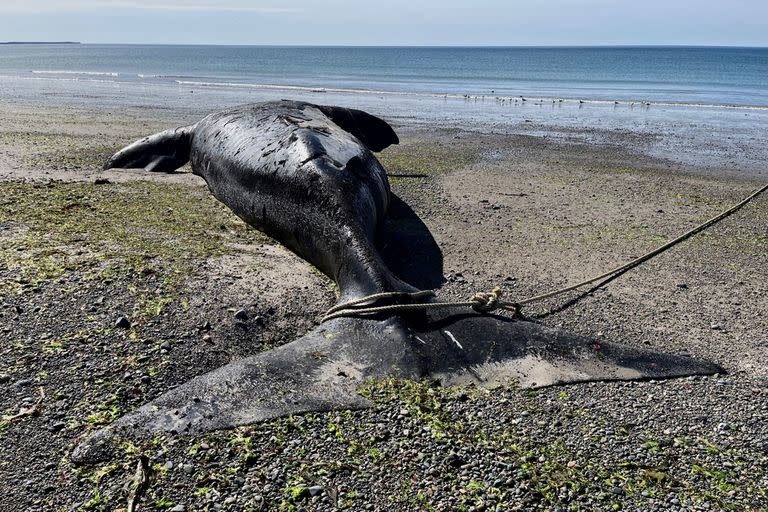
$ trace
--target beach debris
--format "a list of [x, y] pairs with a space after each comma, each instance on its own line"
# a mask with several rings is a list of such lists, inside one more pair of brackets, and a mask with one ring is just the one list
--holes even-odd
[[14, 421], [18, 420], [27, 416], [37, 415], [43, 402], [45, 398], [45, 393], [44, 389], [41, 385], [38, 389], [38, 400], [30, 407], [22, 407], [18, 413], [14, 415], [4, 415], [2, 418], [2, 422], [6, 423], [10, 423]]
[[137, 506], [149, 484], [150, 474], [149, 458], [143, 454], [139, 456], [139, 457], [133, 479], [130, 484], [131, 488], [127, 503], [127, 512], [136, 512]]

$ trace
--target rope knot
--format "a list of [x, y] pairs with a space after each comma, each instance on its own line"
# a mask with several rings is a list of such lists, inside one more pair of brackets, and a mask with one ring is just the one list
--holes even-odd
[[503, 306], [500, 300], [503, 294], [502, 288], [496, 287], [490, 292], [478, 292], [469, 300], [474, 304], [470, 307], [476, 311], [482, 313], [489, 313]]

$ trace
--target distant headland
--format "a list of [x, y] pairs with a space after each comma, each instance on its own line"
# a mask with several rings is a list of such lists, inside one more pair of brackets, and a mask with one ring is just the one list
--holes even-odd
[[8, 41], [6, 42], [0, 42], [0, 45], [74, 45], [81, 44], [80, 42], [72, 41]]

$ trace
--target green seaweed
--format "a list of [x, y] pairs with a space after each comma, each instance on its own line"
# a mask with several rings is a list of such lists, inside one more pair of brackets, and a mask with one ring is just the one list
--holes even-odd
[[[0, 295], [32, 289], [45, 281], [57, 278], [68, 272], [81, 271], [92, 277], [109, 279], [126, 272], [145, 274], [161, 273], [170, 284], [194, 271], [197, 262], [213, 257], [235, 252], [235, 244], [268, 242], [267, 238], [251, 229], [211, 196], [205, 188], [196, 186], [139, 181], [122, 184], [62, 183], [0, 182], [0, 241]], [[147, 303], [143, 315], [158, 314], [169, 301], [167, 296]]]
[[390, 175], [390, 182], [397, 183], [403, 180], [401, 175], [407, 175], [428, 177], [434, 175], [442, 174], [463, 169], [474, 162], [479, 158], [479, 151], [471, 147], [464, 145], [458, 148], [444, 144], [419, 140], [403, 140], [400, 145], [392, 146], [376, 156]]

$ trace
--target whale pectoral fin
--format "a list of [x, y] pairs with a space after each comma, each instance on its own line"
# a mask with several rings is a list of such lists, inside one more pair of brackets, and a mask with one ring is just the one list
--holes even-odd
[[105, 165], [103, 169], [122, 168], [143, 168], [148, 171], [157, 172], [172, 172], [189, 162], [192, 126], [164, 131], [139, 140], [127, 146], [113, 155]]
[[469, 314], [451, 316], [423, 325], [417, 335], [427, 343], [423, 347], [430, 352], [428, 359], [433, 362], [430, 372], [433, 377], [447, 385], [472, 383], [489, 387], [515, 382], [524, 387], [540, 387], [560, 384], [595, 381], [659, 379], [726, 372], [722, 367], [706, 361], [623, 345], [569, 333], [527, 321], [516, 321], [497, 316]]
[[153, 155], [154, 157], [149, 163], [144, 166], [144, 170], [151, 172], [162, 172], [169, 173], [173, 172], [185, 164], [186, 160], [178, 158], [174, 156], [164, 156], [166, 155], [156, 156]]
[[357, 389], [363, 382], [362, 372], [358, 371], [355, 363], [338, 356], [338, 351], [329, 351], [329, 345], [335, 345], [321, 335], [311, 334], [296, 341], [261, 354], [238, 360], [184, 383], [87, 438], [72, 454], [72, 460], [79, 464], [106, 460], [114, 456], [114, 449], [120, 442], [156, 433], [198, 434], [204, 432], [247, 425], [274, 418], [311, 411], [325, 411], [335, 409], [358, 409], [370, 406], [370, 402], [357, 393]]
[[319, 106], [318, 108], [339, 127], [358, 138], [369, 150], [376, 152], [380, 151], [391, 145], [399, 143], [399, 139], [393, 129], [386, 121], [360, 110], [331, 106]]

